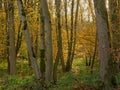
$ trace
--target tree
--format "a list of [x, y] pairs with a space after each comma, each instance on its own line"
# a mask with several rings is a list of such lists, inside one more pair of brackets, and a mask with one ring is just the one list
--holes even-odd
[[[95, 33], [95, 41], [94, 45], [95, 43], [94, 47], [94, 51], [92, 56], [91, 67], [91, 74], [93, 72], [94, 62], [96, 58], [97, 54], [96, 56], [97, 52], [97, 33]], [[92, 20], [93, 24], [92, 29], [95, 29], [95, 25], [94, 27], [95, 23], [95, 16], [92, 2], [91, 0], [88, 0], [89, 7], [87, 8], [90, 8], [90, 11], [89, 11], [92, 17], [92, 19], [93, 21]]]
[[45, 33], [46, 37], [45, 41], [46, 51], [46, 69], [45, 76], [46, 82], [48, 82], [52, 80], [52, 75], [53, 63], [52, 48], [52, 32], [51, 34], [52, 30], [51, 23], [50, 13], [48, 9], [47, 0], [40, 0], [43, 14], [45, 23]]
[[16, 45], [16, 58], [17, 56], [17, 55], [21, 46], [23, 34], [21, 30], [21, 20], [18, 28], [17, 40]]
[[62, 38], [61, 25], [61, 21], [60, 12], [61, 12], [60, 8], [61, 4], [61, 0], [55, 0], [56, 7], [56, 11], [57, 23], [57, 32], [56, 30], [57, 37], [57, 47], [58, 49], [55, 61], [53, 71], [53, 78], [55, 83], [57, 80], [57, 68], [59, 61], [60, 60], [61, 60], [62, 66], [62, 71], [65, 71], [65, 66], [63, 54], [62, 45]]
[[[74, 27], [74, 31], [73, 34], [74, 32], [73, 44], [73, 48], [71, 56], [71, 63], [74, 63], [73, 62], [74, 57], [76, 46], [76, 36], [77, 30], [78, 20], [78, 16], [79, 4], [79, 2], [81, 1], [77, 0], [77, 3], [75, 15]], [[72, 64], [71, 65], [72, 68]]]
[[45, 30], [44, 26], [45, 22], [44, 24], [44, 18], [41, 5], [40, 6], [40, 60], [41, 58], [40, 63], [40, 69], [41, 73], [41, 77], [44, 81], [45, 75]]
[[[68, 54], [66, 66], [66, 70], [67, 72], [71, 70], [72, 69], [72, 65], [74, 57], [75, 50], [76, 44], [76, 34], [77, 26], [78, 22], [77, 24], [78, 15], [79, 5], [79, 0], [77, 0], [76, 10], [75, 15], [75, 22], [74, 19], [74, 0], [72, 0], [71, 7], [71, 23], [70, 36], [70, 40], [68, 35], [67, 36], [68, 40], [69, 38], [68, 43]], [[68, 29], [67, 24], [67, 15], [66, 14], [67, 14], [65, 11], [66, 24], [66, 29]], [[65, 7], [66, 8], [66, 4]], [[66, 9], [64, 10], [66, 11]], [[68, 34], [68, 30], [67, 33]]]
[[108, 22], [108, 16], [106, 7], [105, 2], [104, 0], [94, 0], [94, 6], [96, 17], [97, 28], [98, 42], [98, 51], [99, 49], [98, 53], [100, 61], [100, 74], [101, 80], [104, 86], [103, 89], [106, 90], [110, 90], [114, 89], [112, 87], [112, 71], [111, 73], [112, 66], [112, 62], [110, 50], [111, 47], [110, 42], [110, 32]]
[[68, 54], [66, 66], [66, 70], [67, 72], [71, 70], [72, 62], [71, 58], [72, 54], [73, 40], [73, 34], [74, 30], [73, 32], [74, 28], [73, 25], [74, 27], [74, 14], [73, 16], [74, 10], [74, 0], [72, 0], [71, 7], [71, 23], [70, 36], [68, 48]]
[[36, 79], [39, 80], [40, 79], [40, 75], [39, 70], [37, 64], [37, 60], [36, 60], [32, 46], [31, 40], [29, 34], [27, 23], [26, 17], [26, 13], [25, 13], [23, 5], [22, 0], [17, 0], [19, 11], [22, 23], [22, 27], [24, 32], [25, 39], [27, 44], [27, 47], [29, 54], [31, 62], [34, 72]]
[[69, 38], [68, 25], [68, 12], [67, 7], [68, 5], [67, 0], [64, 0], [64, 6], [65, 18], [65, 27], [67, 35], [67, 45], [69, 48]]
[[12, 0], [7, 0], [6, 5], [7, 11], [6, 12], [7, 22], [7, 26], [9, 38], [9, 59], [8, 64], [9, 62], [9, 67], [8, 67], [10, 71], [8, 72], [12, 75], [15, 75], [16, 71], [16, 59], [15, 44], [15, 38], [14, 23], [14, 1]]

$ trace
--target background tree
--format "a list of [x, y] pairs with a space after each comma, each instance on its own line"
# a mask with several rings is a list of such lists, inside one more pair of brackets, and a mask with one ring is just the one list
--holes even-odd
[[72, 64], [72, 58], [70, 57], [72, 57], [73, 43], [73, 37], [74, 33], [73, 35], [74, 29], [74, 14], [73, 16], [74, 10], [74, 0], [72, 0], [71, 7], [71, 23], [70, 36], [68, 48], [68, 56], [66, 66], [66, 71], [70, 71], [72, 67], [71, 68]]
[[10, 69], [9, 73], [12, 75], [15, 75], [16, 71], [16, 54], [15, 50], [16, 52], [15, 47], [15, 38], [14, 25], [14, 1], [12, 0], [8, 0], [6, 3], [7, 10], [6, 14], [7, 22], [7, 26], [9, 38], [9, 71]]
[[58, 49], [55, 61], [54, 66], [53, 73], [53, 77], [55, 84], [57, 80], [57, 68], [59, 61], [60, 60], [61, 60], [62, 68], [63, 73], [65, 70], [65, 66], [63, 54], [62, 45], [62, 38], [61, 25], [61, 19], [60, 15], [61, 9], [60, 11], [61, 4], [61, 0], [55, 0], [56, 7], [56, 11], [57, 23], [56, 28], [57, 42], [57, 47]]

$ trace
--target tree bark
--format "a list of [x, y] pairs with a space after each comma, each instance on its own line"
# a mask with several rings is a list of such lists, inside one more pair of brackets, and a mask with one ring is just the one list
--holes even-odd
[[96, 33], [95, 43], [93, 55], [91, 63], [91, 74], [93, 71], [94, 63], [96, 55], [97, 47], [97, 35]]
[[47, 0], [40, 0], [43, 14], [45, 22], [45, 33], [46, 37], [45, 41], [46, 49], [46, 69], [45, 76], [46, 82], [50, 82], [52, 80], [52, 76], [53, 62], [52, 47], [52, 31], [51, 22], [50, 13], [48, 9], [48, 7]]
[[44, 24], [45, 26], [44, 22], [44, 18], [41, 5], [40, 6], [40, 57], [41, 61], [40, 59], [40, 65], [41, 77], [44, 81], [45, 78], [45, 31]]
[[23, 34], [21, 31], [21, 20], [18, 28], [17, 40], [16, 45], [16, 58], [17, 56], [17, 55], [21, 46]]
[[103, 0], [94, 0], [94, 6], [96, 17], [97, 28], [98, 42], [98, 53], [100, 61], [100, 74], [101, 80], [104, 86], [103, 85], [103, 90], [113, 90], [112, 83], [112, 71], [111, 73], [112, 64], [110, 49], [111, 48], [110, 41], [110, 32], [108, 22], [108, 16], [106, 8], [105, 1]]
[[24, 8], [22, 2], [22, 0], [17, 0], [18, 5], [19, 9], [19, 11], [22, 23], [22, 27], [24, 32], [25, 39], [27, 44], [27, 47], [30, 58], [33, 69], [36, 79], [39, 80], [40, 78], [40, 74], [38, 68], [37, 61], [35, 57], [33, 56], [35, 56], [33, 50], [31, 40], [29, 34], [27, 23], [26, 16], [26, 12], [25, 14]]
[[16, 59], [15, 46], [15, 37], [14, 24], [14, 1], [12, 0], [8, 0], [6, 4], [7, 6], [7, 17], [8, 15], [7, 20], [7, 25], [8, 23], [7, 27], [8, 26], [7, 30], [8, 28], [9, 38], [9, 46], [10, 44], [9, 49], [9, 58], [10, 70], [9, 68], [10, 72], [10, 75], [15, 75], [16, 71]]

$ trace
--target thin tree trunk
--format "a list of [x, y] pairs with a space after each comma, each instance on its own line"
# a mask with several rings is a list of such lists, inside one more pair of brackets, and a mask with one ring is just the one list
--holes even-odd
[[89, 62], [88, 66], [91, 66], [91, 60], [92, 58], [90, 54], [89, 55]]
[[25, 39], [27, 44], [27, 47], [29, 54], [31, 62], [34, 72], [36, 79], [39, 80], [40, 78], [40, 74], [38, 68], [37, 61], [35, 57], [34, 56], [34, 52], [33, 52], [31, 40], [29, 34], [27, 23], [26, 16], [26, 12], [25, 14], [24, 8], [22, 2], [22, 0], [17, 0], [18, 5], [19, 9], [19, 11], [22, 23], [22, 27], [24, 32]]
[[62, 43], [62, 38], [61, 25], [61, 21], [60, 12], [61, 12], [60, 8], [61, 4], [61, 0], [56, 0], [56, 9], [57, 15], [56, 13], [57, 19], [57, 29], [58, 33], [57, 31], [58, 35], [57, 33], [58, 43], [56, 44], [58, 44], [59, 58], [61, 60], [62, 68], [63, 73], [65, 70], [65, 66], [63, 53], [62, 46], [63, 48]]
[[[96, 34], [95, 41], [94, 50], [91, 63], [91, 74], [93, 71], [94, 63], [97, 51], [97, 32]], [[95, 24], [95, 17], [94, 10], [92, 5], [92, 1], [90, 0], [88, 0], [90, 11], [92, 15], [93, 25]], [[92, 28], [95, 29], [94, 25]]]
[[71, 63], [72, 65], [71, 58], [72, 51], [73, 43], [73, 37], [74, 23], [73, 21], [74, 19], [73, 13], [74, 9], [74, 0], [72, 0], [71, 7], [72, 5], [71, 10], [71, 24], [70, 37], [70, 41], [68, 47], [68, 54], [66, 66], [66, 70], [68, 73], [71, 69]]
[[86, 64], [87, 67], [88, 65], [88, 58], [89, 57], [85, 56]]
[[56, 0], [55, 2], [56, 6], [56, 10], [57, 22], [57, 33], [56, 31], [57, 35], [57, 45], [58, 49], [57, 54], [54, 65], [53, 74], [54, 83], [56, 83], [57, 79], [57, 68], [59, 60], [60, 58], [62, 65], [62, 70], [65, 71], [65, 67], [63, 55], [62, 46], [62, 37], [61, 33], [62, 35], [61, 30], [61, 25], [60, 21], [61, 23], [60, 13], [61, 9], [60, 11], [61, 0]]
[[8, 25], [6, 26], [8, 26], [9, 40], [9, 46], [10, 44], [9, 49], [9, 57], [10, 69], [10, 73], [11, 75], [15, 75], [16, 71], [16, 59], [15, 46], [15, 38], [14, 25], [14, 1], [12, 0], [8, 0], [7, 3], [7, 14], [8, 12], [7, 16], [8, 14], [7, 21]]
[[21, 46], [23, 33], [21, 31], [21, 20], [18, 28], [18, 32], [16, 45], [16, 57], [18, 53]]
[[4, 5], [6, 16], [6, 35], [7, 33], [6, 39], [7, 37], [6, 42], [6, 48], [7, 46], [5, 54], [6, 56], [8, 68], [8, 72], [10, 75], [10, 67], [9, 54], [9, 39], [8, 26], [7, 19], [8, 21], [8, 15], [7, 2], [5, 0]]
[[97, 33], [96, 35], [95, 42], [94, 51], [91, 63], [91, 74], [93, 71], [94, 63], [96, 55], [97, 47]]
[[59, 61], [59, 52], [58, 50], [56, 57], [53, 70], [53, 76], [54, 84], [56, 84], [57, 80], [57, 68]]
[[71, 67], [72, 69], [72, 65], [74, 57], [76, 45], [76, 37], [77, 25], [78, 15], [79, 5], [79, 1], [81, 0], [77, 0], [77, 3], [75, 16], [74, 29], [74, 35], [73, 48], [71, 56]]
[[35, 37], [36, 35], [35, 40], [35, 44], [34, 49], [35, 47], [34, 51], [35, 49], [35, 56], [37, 60], [38, 56], [38, 40], [39, 34], [38, 36], [38, 31], [35, 31]]
[[[68, 25], [68, 17], [67, 12], [68, 12], [67, 8], [68, 4], [67, 5], [67, 0], [63, 0], [66, 2], [64, 2], [65, 14], [65, 26], [67, 37], [67, 47], [69, 47], [69, 38]], [[69, 52], [69, 49], [68, 50]]]

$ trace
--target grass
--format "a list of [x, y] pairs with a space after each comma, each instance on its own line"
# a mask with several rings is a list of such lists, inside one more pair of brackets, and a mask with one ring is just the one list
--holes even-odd
[[[84, 90], [82, 89], [79, 88], [86, 88], [85, 90], [94, 90], [91, 88], [96, 88], [96, 90], [100, 90], [98, 89], [101, 83], [100, 82], [99, 69], [99, 65], [97, 60], [95, 63], [94, 69], [92, 74], [90, 71], [90, 67], [86, 67], [85, 64], [85, 60], [79, 59], [75, 59], [73, 63], [73, 68], [71, 72], [63, 73], [60, 66], [58, 68], [58, 81], [56, 85], [51, 85], [48, 90]], [[0, 90], [31, 90], [39, 90], [36, 82], [35, 79], [32, 69], [28, 64], [28, 61], [24, 60], [17, 60], [17, 74], [13, 76], [8, 75], [7, 72], [7, 66], [6, 62], [4, 62], [0, 63]], [[118, 85], [119, 83], [120, 85], [120, 75], [119, 73], [116, 77]]]

